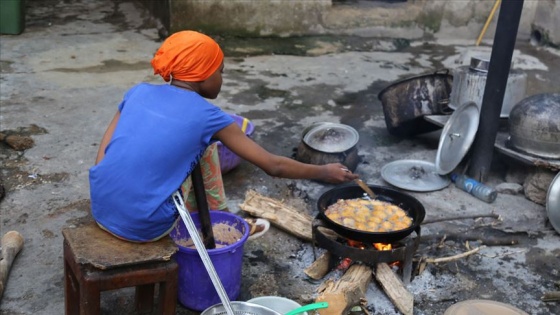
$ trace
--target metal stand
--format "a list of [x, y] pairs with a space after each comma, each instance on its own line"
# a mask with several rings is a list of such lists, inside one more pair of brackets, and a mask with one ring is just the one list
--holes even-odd
[[492, 50], [487, 79], [481, 106], [480, 122], [478, 131], [472, 147], [472, 154], [468, 171], [469, 176], [482, 182], [486, 180], [490, 169], [496, 137], [498, 130], [501, 110], [511, 64], [512, 57], [524, 1], [520, 0], [516, 1], [504, 1], [501, 3], [499, 16]]

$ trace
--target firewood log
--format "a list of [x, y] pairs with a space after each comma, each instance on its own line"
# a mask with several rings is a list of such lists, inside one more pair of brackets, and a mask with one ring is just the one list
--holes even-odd
[[316, 298], [316, 302], [326, 301], [330, 304], [328, 308], [318, 310], [319, 315], [335, 315], [346, 314], [354, 306], [360, 305], [361, 299], [365, 297], [366, 290], [368, 285], [371, 281], [373, 276], [371, 268], [365, 265], [355, 264], [349, 268], [339, 280], [335, 281], [330, 279], [325, 281], [318, 289], [319, 296]]
[[269, 220], [270, 223], [286, 232], [295, 236], [304, 241], [308, 242], [312, 242], [312, 217], [303, 211], [294, 208], [284, 204], [278, 200], [260, 195], [255, 190], [248, 190], [243, 204], [239, 205], [241, 210], [253, 216], [263, 218]]
[[304, 271], [304, 273], [313, 279], [318, 280], [323, 278], [330, 270], [330, 265], [331, 255], [329, 251], [325, 252], [318, 258], [308, 267]]
[[375, 273], [376, 279], [381, 285], [387, 295], [396, 307], [405, 315], [413, 315], [413, 308], [414, 300], [413, 296], [406, 288], [400, 279], [395, 274], [389, 266], [385, 263], [378, 263]]

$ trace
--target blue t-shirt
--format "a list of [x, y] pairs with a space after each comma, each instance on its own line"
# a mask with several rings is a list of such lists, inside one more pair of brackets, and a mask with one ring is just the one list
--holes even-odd
[[90, 169], [89, 176], [92, 214], [96, 221], [113, 233], [130, 240], [145, 241], [153, 239], [161, 235], [171, 228], [178, 215], [170, 196], [190, 174], [209, 144], [214, 134], [234, 122], [232, 117], [196, 93], [170, 85], [157, 85], [142, 83], [130, 89], [119, 106], [120, 118], [101, 162]]

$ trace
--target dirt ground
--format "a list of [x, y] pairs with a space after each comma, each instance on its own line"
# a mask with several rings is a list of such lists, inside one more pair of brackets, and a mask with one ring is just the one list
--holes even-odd
[[[152, 72], [149, 61], [162, 40], [151, 16], [135, 3], [126, 1], [48, 1], [28, 0], [26, 30], [21, 35], [0, 35], [0, 132], [1, 183], [4, 191], [0, 191], [1, 234], [14, 229], [23, 235], [26, 245], [15, 260], [0, 306], [0, 313], [8, 315], [41, 314], [62, 314], [64, 310], [64, 284], [61, 229], [89, 216], [88, 170], [93, 163], [99, 142], [125, 91], [138, 81], [161, 82]], [[396, 39], [320, 36], [307, 38], [253, 39], [217, 38], [226, 53], [223, 89], [215, 103], [227, 111], [249, 118], [255, 126], [254, 140], [273, 153], [293, 157], [304, 128], [314, 122], [327, 121], [350, 125], [360, 133], [358, 147], [360, 159], [356, 172], [370, 185], [391, 186], [381, 177], [381, 168], [389, 162], [406, 159], [435, 162], [441, 130], [406, 138], [392, 136], [387, 132], [382, 105], [376, 96], [384, 87], [401, 78], [463, 65], [469, 54], [492, 51], [488, 43], [475, 48], [472, 40], [413, 42]], [[426, 221], [461, 216], [471, 216], [475, 219], [447, 220], [422, 225], [422, 240], [415, 259], [450, 257], [480, 247], [476, 254], [444, 263], [414, 264], [414, 276], [407, 288], [414, 296], [414, 315], [442, 314], [455, 303], [473, 299], [488, 299], [510, 304], [532, 315], [560, 314], [559, 302], [545, 302], [540, 299], [547, 292], [560, 290], [560, 237], [547, 220], [544, 200], [548, 183], [557, 170], [538, 167], [495, 152], [487, 185], [496, 187], [508, 183], [510, 188], [501, 190], [495, 202], [485, 203], [451, 185], [443, 189], [430, 192], [405, 192], [420, 200], [426, 209]], [[240, 301], [267, 294], [285, 296], [304, 304], [313, 301], [321, 281], [312, 281], [302, 271], [323, 251], [273, 226], [266, 234], [245, 244], [244, 250]], [[289, 204], [312, 216], [318, 213], [316, 203], [321, 194], [335, 186], [311, 181], [272, 178], [251, 164], [244, 162], [224, 177], [230, 210], [245, 217], [239, 206], [250, 189]], [[560, 92], [557, 81], [560, 76], [560, 52], [556, 49], [517, 42], [513, 66], [527, 73], [527, 94]], [[127, 289], [102, 293], [102, 314], [130, 314], [133, 308], [133, 290]], [[369, 314], [384, 315], [400, 314], [376, 282], [372, 281], [364, 295]], [[524, 195], [523, 184], [530, 177], [544, 172], [539, 192], [541, 203]], [[510, 239], [513, 245], [492, 245], [488, 239]], [[198, 314], [178, 304], [177, 314]], [[340, 272], [333, 271], [324, 278], [338, 279]]]

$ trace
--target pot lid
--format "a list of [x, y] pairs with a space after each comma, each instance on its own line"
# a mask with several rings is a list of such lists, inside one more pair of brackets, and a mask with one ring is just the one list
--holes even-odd
[[437, 173], [434, 163], [418, 160], [398, 160], [384, 165], [381, 170], [381, 175], [383, 179], [393, 186], [412, 191], [423, 192], [439, 190], [448, 186], [451, 181], [447, 176], [442, 176]]
[[435, 163], [437, 173], [441, 175], [446, 175], [453, 171], [460, 163], [470, 148], [474, 140], [479, 124], [479, 109], [475, 102], [466, 102], [454, 111], [445, 125], [441, 133], [438, 150]]
[[473, 314], [482, 315], [493, 315], [497, 314], [504, 315], [529, 315], [525, 312], [508, 304], [490, 300], [467, 300], [455, 304], [448, 308], [444, 313], [444, 315], [469, 315]]
[[303, 137], [303, 142], [312, 148], [319, 151], [327, 153], [337, 153], [347, 151], [356, 145], [359, 139], [359, 134], [355, 129], [347, 125], [334, 123], [322, 123], [310, 129]]
[[548, 190], [547, 194], [546, 203], [546, 209], [549, 220], [554, 229], [560, 234], [560, 172], [554, 178], [551, 183]]

